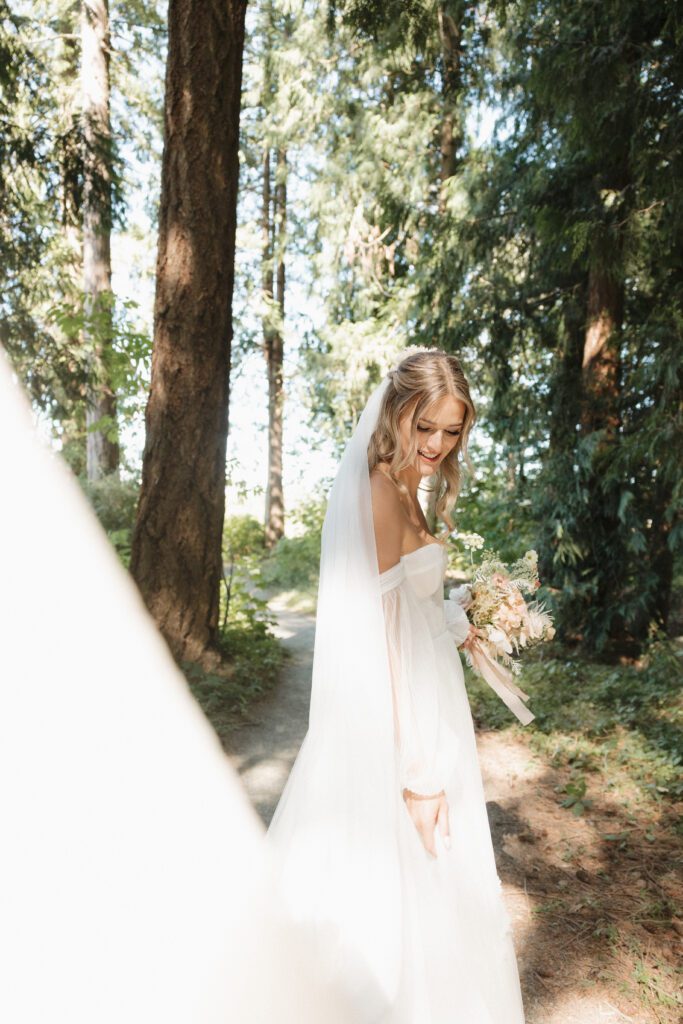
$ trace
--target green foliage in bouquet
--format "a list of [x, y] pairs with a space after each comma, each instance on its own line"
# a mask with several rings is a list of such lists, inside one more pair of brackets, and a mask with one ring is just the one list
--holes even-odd
[[[520, 666], [517, 658], [522, 648], [529, 648], [554, 637], [555, 631], [552, 620], [542, 602], [535, 600], [527, 602], [522, 595], [536, 592], [540, 586], [537, 555], [533, 548], [507, 565], [497, 552], [484, 547], [484, 539], [478, 534], [457, 533], [452, 538], [453, 543], [469, 550], [472, 565], [470, 589], [471, 602], [467, 608], [468, 617], [473, 625], [482, 631], [482, 642], [491, 657], [507, 666], [515, 674], [519, 674]], [[475, 566], [472, 553], [475, 549], [481, 551], [480, 559]]]

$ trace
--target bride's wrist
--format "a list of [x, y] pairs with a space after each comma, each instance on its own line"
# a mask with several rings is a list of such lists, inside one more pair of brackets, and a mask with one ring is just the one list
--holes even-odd
[[410, 799], [417, 800], [431, 800], [439, 798], [445, 795], [445, 790], [442, 790], [435, 794], [419, 794], [405, 787], [403, 788], [403, 796], [404, 800]]

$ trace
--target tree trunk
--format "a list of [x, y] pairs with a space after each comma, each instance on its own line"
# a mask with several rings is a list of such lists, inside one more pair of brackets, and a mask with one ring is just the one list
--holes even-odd
[[109, 27], [108, 0], [84, 0], [81, 13], [82, 68], [81, 85], [83, 110], [84, 158], [83, 221], [83, 272], [85, 303], [84, 343], [88, 352], [90, 366], [86, 414], [87, 475], [89, 480], [96, 480], [107, 474], [119, 471], [119, 453], [116, 426], [116, 401], [107, 370], [108, 355], [111, 343], [111, 259], [110, 250], [111, 212], [111, 139], [109, 93]]
[[[268, 405], [269, 417], [268, 440], [268, 483], [266, 495], [266, 522], [265, 537], [267, 547], [272, 547], [284, 535], [283, 458], [283, 410], [284, 400], [283, 377], [283, 338], [285, 307], [286, 192], [286, 177], [287, 169], [286, 150], [278, 147], [273, 225], [277, 266], [275, 301], [278, 321], [266, 338], [266, 354], [268, 370]], [[273, 277], [271, 269], [271, 290]]]
[[588, 282], [587, 319], [582, 366], [583, 382], [583, 405], [581, 419], [582, 433], [587, 434], [599, 429], [605, 429], [610, 437], [614, 437], [619, 427], [619, 413], [620, 363], [619, 340], [623, 309], [622, 286], [602, 269], [591, 269]]
[[563, 302], [562, 323], [559, 334], [559, 349], [554, 363], [550, 395], [549, 444], [548, 454], [550, 458], [560, 455], [573, 455], [576, 444], [576, 425], [580, 419], [583, 395], [582, 364], [585, 342], [586, 320], [586, 308], [585, 287], [580, 287], [576, 296], [568, 295]]
[[225, 472], [234, 271], [240, 105], [246, 0], [222, 0], [218, 4], [199, 0], [170, 0], [164, 134], [151, 389], [147, 408], [142, 487], [133, 544], [131, 568], [146, 603], [177, 659], [213, 661], [218, 630], [225, 492]]
[[[81, 60], [80, 29], [81, 10], [68, 9], [55, 19], [56, 34], [54, 74], [58, 81], [59, 115], [62, 136], [59, 150], [60, 210], [65, 258], [59, 281], [59, 299], [77, 309], [82, 301], [83, 285], [83, 250], [81, 172], [83, 149], [79, 125], [79, 117], [82, 104], [80, 93], [80, 66]], [[80, 373], [75, 373], [68, 394], [68, 411], [61, 419], [61, 453], [74, 473], [79, 476], [87, 476], [87, 451], [85, 422], [87, 393]], [[82, 331], [74, 328], [65, 335], [67, 350], [78, 353], [83, 340]]]
[[439, 213], [445, 212], [445, 182], [455, 174], [457, 163], [457, 153], [462, 141], [462, 133], [456, 109], [461, 87], [461, 27], [446, 10], [446, 4], [440, 3], [438, 11], [438, 21], [442, 63], [442, 112], [440, 146], [440, 172]]
[[[593, 447], [590, 466], [583, 481], [583, 488], [586, 495], [586, 516], [590, 526], [588, 558], [584, 568], [595, 575], [596, 585], [593, 603], [599, 609], [614, 609], [620, 602], [627, 583], [623, 572], [629, 558], [624, 546], [617, 508], [617, 488], [606, 489], [606, 469], [615, 447], [619, 442], [620, 412], [620, 340], [623, 311], [623, 287], [601, 267], [592, 267], [588, 276], [587, 313], [582, 365], [582, 393], [580, 429], [584, 436], [601, 431], [604, 437]], [[608, 634], [610, 643], [616, 650], [627, 651], [630, 640], [625, 633], [623, 618], [618, 612], [610, 612]]]
[[648, 553], [652, 569], [657, 581], [652, 606], [652, 615], [657, 626], [665, 631], [668, 629], [671, 610], [671, 602], [674, 572], [674, 557], [668, 542], [672, 524], [667, 518], [667, 511], [671, 508], [672, 494], [671, 487], [660, 484], [653, 489], [652, 514], [652, 523], [648, 547]]
[[[440, 2], [438, 10], [438, 27], [441, 50], [442, 110], [440, 137], [439, 189], [438, 212], [441, 218], [446, 212], [446, 201], [445, 182], [455, 174], [457, 167], [457, 152], [462, 140], [456, 107], [461, 87], [461, 31], [459, 25], [447, 10], [447, 4]], [[426, 503], [425, 515], [430, 532], [435, 532], [437, 528], [437, 519], [436, 508], [439, 492], [430, 486]]]

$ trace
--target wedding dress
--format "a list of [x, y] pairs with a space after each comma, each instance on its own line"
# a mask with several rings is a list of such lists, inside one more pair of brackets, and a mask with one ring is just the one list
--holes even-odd
[[[342, 988], [354, 1006], [353, 1024], [525, 1024], [514, 945], [495, 862], [471, 715], [458, 648], [469, 628], [464, 610], [455, 600], [443, 600], [446, 549], [437, 541], [422, 545], [382, 574], [378, 573], [367, 465], [367, 444], [378, 414], [385, 381], [372, 395], [345, 453], [330, 497], [323, 535], [309, 728], [266, 835], [280, 864], [280, 884], [293, 919], [316, 934], [320, 973]], [[452, 843], [448, 850], [436, 829], [436, 859], [426, 851], [401, 795], [404, 787], [427, 795], [446, 790]]]
[[448, 1024], [522, 1024], [524, 1018], [514, 947], [494, 858], [472, 720], [457, 645], [467, 637], [468, 622], [463, 609], [442, 598], [446, 553], [441, 544], [429, 543], [402, 557], [400, 564], [380, 575], [392, 672], [402, 785], [419, 793], [434, 794], [445, 788], [448, 803], [451, 840], [450, 850], [444, 846], [438, 827], [435, 832], [437, 859], [428, 854], [405, 807], [399, 818], [399, 840], [404, 898], [402, 983], [390, 1021]]

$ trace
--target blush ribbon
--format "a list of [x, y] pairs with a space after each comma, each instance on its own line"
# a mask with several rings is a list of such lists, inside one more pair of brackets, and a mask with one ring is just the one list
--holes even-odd
[[523, 692], [514, 682], [511, 672], [489, 656], [476, 639], [470, 647], [468, 652], [471, 665], [483, 678], [523, 725], [529, 724], [536, 716], [522, 702], [529, 699], [529, 695]]

